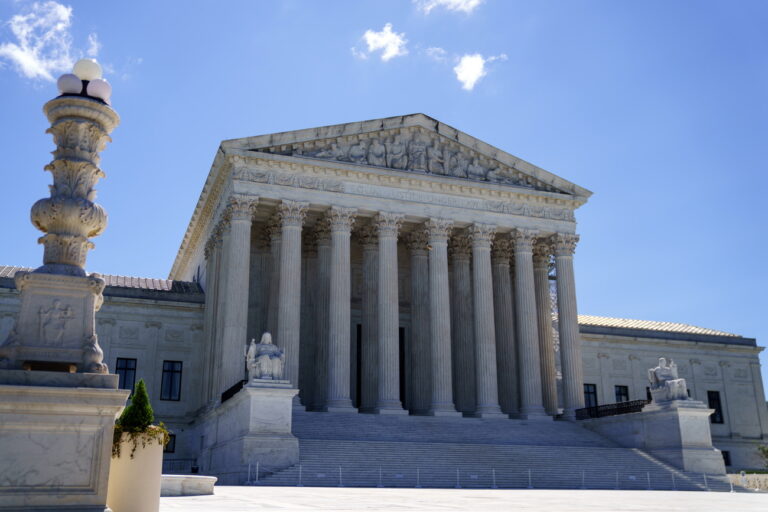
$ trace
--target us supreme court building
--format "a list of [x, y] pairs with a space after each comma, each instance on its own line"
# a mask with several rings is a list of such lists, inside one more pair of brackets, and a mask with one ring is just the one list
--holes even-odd
[[[246, 377], [243, 353], [248, 342], [268, 331], [285, 354], [284, 378], [299, 390], [293, 404], [294, 421], [336, 416], [424, 416], [447, 422], [484, 420], [528, 425], [576, 422], [576, 410], [591, 406], [647, 399], [647, 372], [662, 356], [674, 359], [692, 397], [714, 408], [711, 424], [714, 446], [724, 452], [728, 468], [760, 467], [755, 447], [768, 438], [768, 419], [756, 341], [736, 334], [668, 322], [644, 322], [578, 314], [573, 259], [578, 256], [577, 210], [587, 202], [592, 192], [427, 116], [417, 114], [223, 141], [216, 155], [167, 280], [106, 276], [105, 304], [97, 315], [99, 337], [110, 371], [119, 373], [125, 387], [144, 377], [158, 417], [169, 425], [175, 437], [165, 459], [171, 472], [210, 467], [211, 433], [202, 433], [196, 423], [227, 401]], [[0, 269], [0, 338], [9, 330], [19, 301], [12, 282], [15, 266]]]

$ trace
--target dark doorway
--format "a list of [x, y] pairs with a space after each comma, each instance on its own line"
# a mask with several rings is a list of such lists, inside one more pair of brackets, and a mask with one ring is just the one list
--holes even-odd
[[405, 366], [406, 362], [405, 351], [405, 330], [403, 327], [399, 327], [399, 385], [400, 391], [399, 398], [404, 408], [407, 408], [406, 403], [406, 370]]
[[355, 384], [355, 393], [353, 403], [354, 407], [359, 408], [361, 404], [362, 390], [362, 324], [356, 324], [356, 352], [355, 363], [356, 367]]

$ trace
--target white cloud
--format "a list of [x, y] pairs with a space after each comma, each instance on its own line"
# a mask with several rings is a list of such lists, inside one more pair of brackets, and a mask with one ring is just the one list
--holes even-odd
[[7, 24], [18, 42], [7, 42], [0, 44], [0, 57], [13, 63], [21, 75], [31, 79], [54, 80], [52, 73], [70, 70], [73, 64], [73, 59], [71, 55], [72, 37], [70, 32], [72, 8], [53, 1], [32, 3], [25, 13], [14, 15]]
[[438, 62], [444, 62], [448, 59], [446, 58], [447, 52], [443, 48], [437, 47], [430, 47], [425, 50], [425, 54], [431, 59]]
[[470, 91], [474, 88], [477, 82], [483, 77], [487, 75], [487, 64], [497, 60], [506, 60], [507, 56], [503, 54], [486, 58], [477, 52], [476, 54], [466, 54], [460, 58], [459, 62], [453, 69], [457, 79], [461, 82], [463, 89]]
[[387, 61], [395, 57], [407, 55], [408, 51], [406, 47], [407, 41], [404, 33], [400, 33], [392, 32], [392, 23], [386, 23], [381, 31], [377, 32], [369, 29], [364, 33], [363, 38], [367, 46], [367, 54], [363, 51], [352, 49], [353, 54], [358, 58], [367, 58], [368, 54], [381, 50], [381, 61]]
[[88, 35], [88, 41], [89, 45], [86, 54], [90, 57], [94, 58], [97, 57], [102, 45], [98, 39], [98, 35], [96, 33], [92, 33]]
[[460, 11], [469, 14], [476, 8], [483, 3], [484, 0], [412, 0], [416, 3], [418, 8], [428, 15], [433, 9], [441, 7], [451, 11]]

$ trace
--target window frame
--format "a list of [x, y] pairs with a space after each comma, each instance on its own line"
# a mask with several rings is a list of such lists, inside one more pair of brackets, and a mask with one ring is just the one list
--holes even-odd
[[[629, 386], [625, 385], [614, 385], [614, 396], [617, 403], [626, 402], [630, 401], [629, 396]], [[624, 398], [625, 399], [620, 399], [620, 396]]]
[[176, 437], [176, 435], [172, 433], [169, 433], [169, 439], [168, 443], [164, 446], [163, 453], [175, 453]]
[[[180, 401], [181, 399], [183, 365], [183, 361], [167, 360], [163, 361], [161, 380], [160, 393], [160, 400], [167, 401]], [[174, 397], [173, 390], [173, 380], [176, 375], [178, 375], [177, 393]], [[178, 370], [175, 367], [167, 368], [167, 365], [175, 365], [178, 364]], [[168, 386], [171, 389], [166, 390], [166, 382], [168, 382]], [[166, 376], [168, 376], [168, 381], [166, 381]]]
[[[598, 407], [599, 403], [597, 392], [597, 385], [590, 383], [584, 383], [583, 386], [584, 399], [585, 403], [585, 408]], [[589, 404], [587, 398], [588, 396], [592, 396], [594, 399], [594, 404]], [[589, 386], [589, 391], [587, 390]]]
[[715, 410], [710, 416], [710, 423], [715, 424], [725, 424], [725, 418], [722, 403], [720, 396], [720, 392], [717, 390], [707, 390], [708, 407]]
[[[118, 384], [118, 389], [125, 389], [130, 391], [130, 395], [129, 398], [132, 397], [135, 388], [136, 382], [137, 360], [136, 358], [132, 358], [116, 357], [115, 372], [119, 377]], [[132, 382], [129, 388], [123, 385], [125, 380], [123, 377], [126, 372], [132, 372]], [[120, 362], [129, 362], [133, 361], [133, 368], [120, 368]]]

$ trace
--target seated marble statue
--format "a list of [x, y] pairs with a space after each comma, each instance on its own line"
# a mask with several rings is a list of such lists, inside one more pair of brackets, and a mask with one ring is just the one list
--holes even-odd
[[249, 382], [255, 379], [278, 380], [282, 379], [285, 358], [284, 351], [273, 344], [271, 334], [267, 332], [262, 335], [261, 342], [257, 344], [255, 339], [252, 339], [246, 355]]
[[664, 357], [659, 359], [659, 366], [648, 370], [651, 394], [654, 402], [666, 402], [676, 400], [688, 400], [686, 380], [678, 377], [677, 366], [671, 359], [668, 366]]

